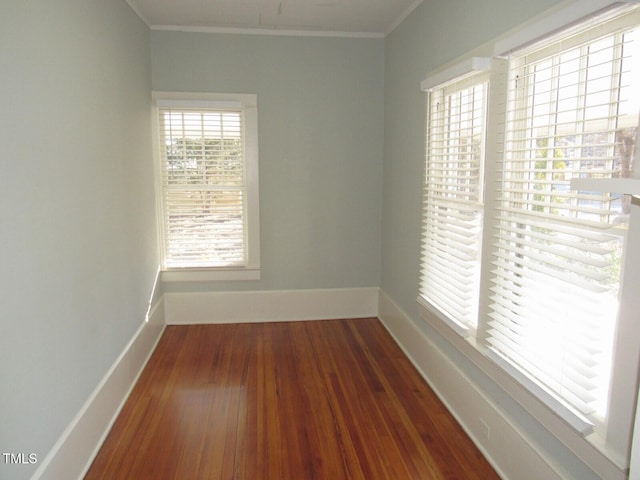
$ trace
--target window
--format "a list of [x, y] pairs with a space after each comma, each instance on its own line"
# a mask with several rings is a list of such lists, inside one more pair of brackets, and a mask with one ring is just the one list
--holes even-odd
[[161, 203], [163, 268], [168, 271], [202, 270], [217, 272], [220, 279], [258, 278], [259, 260], [259, 246], [257, 160], [257, 119], [255, 95], [209, 95], [156, 93], [155, 98], [158, 118], [159, 162]]
[[468, 328], [475, 328], [477, 320], [483, 201], [483, 174], [488, 74], [477, 73], [431, 89], [428, 105], [427, 158], [424, 188], [424, 226], [421, 295], [455, 328], [463, 332]]
[[603, 417], [606, 413], [613, 340], [617, 316], [621, 268], [629, 210], [629, 200], [617, 194], [570, 190], [569, 183], [573, 177], [625, 177], [630, 175], [640, 107], [631, 79], [638, 74], [638, 33], [632, 16], [598, 25], [596, 35], [590, 30], [519, 54], [511, 60], [509, 101], [507, 111], [506, 144], [498, 228], [496, 234], [496, 257], [490, 320], [487, 335], [492, 349], [550, 388], [583, 414]]
[[[627, 195], [571, 187], [583, 179], [616, 179], [633, 177], [640, 112], [640, 9], [619, 5], [563, 30], [511, 51], [507, 59], [492, 62], [489, 80], [461, 64], [434, 75], [427, 92], [427, 144], [421, 286], [418, 299], [428, 320], [441, 318], [481, 354], [487, 372], [498, 366], [576, 431], [589, 439], [624, 469], [631, 431], [611, 427], [632, 424], [635, 389], [626, 386], [637, 381], [637, 364], [631, 368], [621, 352], [638, 352], [620, 332], [629, 332], [634, 320], [620, 311], [631, 201]], [[485, 97], [491, 98], [486, 129], [495, 131], [496, 142], [484, 142]], [[484, 214], [482, 196], [483, 176], [486, 180]], [[483, 230], [484, 245], [476, 234]]]

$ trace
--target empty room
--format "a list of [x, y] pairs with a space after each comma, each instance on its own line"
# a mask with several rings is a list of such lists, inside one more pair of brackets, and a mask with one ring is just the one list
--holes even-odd
[[633, 1], [586, 0], [37, 0], [0, 3], [0, 87], [3, 93], [0, 171], [0, 479], [367, 479], [640, 480], [640, 420], [636, 426], [640, 349], [640, 181], [637, 141], [640, 119], [640, 4]]

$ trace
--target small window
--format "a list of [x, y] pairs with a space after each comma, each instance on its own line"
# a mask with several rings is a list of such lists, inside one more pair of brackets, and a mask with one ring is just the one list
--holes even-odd
[[155, 93], [158, 123], [158, 146], [163, 268], [168, 271], [201, 271], [218, 272], [212, 279], [259, 278], [259, 258], [257, 116], [255, 95], [209, 95]]

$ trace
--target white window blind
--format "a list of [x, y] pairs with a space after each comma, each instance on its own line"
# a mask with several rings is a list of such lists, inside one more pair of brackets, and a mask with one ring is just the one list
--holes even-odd
[[447, 321], [461, 333], [476, 326], [480, 269], [481, 238], [482, 234], [484, 145], [488, 78], [486, 74], [479, 73], [431, 90], [427, 104], [427, 157], [424, 186], [423, 233], [421, 282], [420, 293], [424, 300], [438, 309]]
[[241, 107], [205, 108], [170, 106], [160, 106], [158, 110], [160, 131], [161, 180], [163, 210], [164, 244], [164, 262], [166, 268], [179, 267], [235, 267], [247, 265], [247, 183], [244, 115]]
[[609, 178], [630, 176], [638, 126], [639, 36], [635, 27], [639, 22], [637, 14], [614, 17], [587, 30], [574, 30], [570, 35], [517, 54], [510, 61], [510, 90], [508, 96], [505, 152], [497, 227], [495, 231], [491, 309], [487, 330], [487, 342], [492, 351], [559, 397], [571, 407], [592, 418], [603, 418], [606, 414], [612, 354], [617, 317], [621, 270], [629, 210], [629, 200], [619, 195], [587, 191], [571, 191], [569, 185], [571, 178]]

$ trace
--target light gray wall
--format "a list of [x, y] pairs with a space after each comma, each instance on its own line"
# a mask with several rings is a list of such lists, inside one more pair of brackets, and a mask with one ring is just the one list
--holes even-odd
[[454, 363], [463, 373], [474, 380], [476, 384], [531, 440], [571, 478], [586, 480], [595, 478], [593, 473], [468, 360], [451, 346], [421, 319], [417, 306], [420, 258], [422, 187], [425, 137], [425, 95], [420, 92], [420, 81], [430, 72], [496, 37], [560, 2], [556, 0], [523, 1], [505, 0], [449, 0], [445, 1], [426, 1], [385, 39], [385, 122], [382, 254], [381, 287], [391, 298], [434, 342]]
[[[0, 333], [0, 444], [2, 451], [36, 453], [42, 460], [142, 322], [155, 271], [156, 258], [149, 111], [150, 90], [257, 93], [259, 105], [262, 248], [262, 281], [192, 285], [187, 288], [226, 290], [381, 286], [441, 347], [464, 372], [476, 377], [479, 385], [579, 479], [582, 467], [534, 422], [420, 320], [415, 304], [419, 265], [421, 183], [424, 158], [424, 98], [418, 87], [424, 74], [550, 6], [558, 1], [470, 0], [426, 1], [385, 40], [254, 36], [148, 31], [122, 0], [104, 1], [69, 0], [5, 2], [0, 20], [0, 88], [3, 93], [3, 114], [0, 118]], [[6, 467], [0, 460], [0, 478], [28, 478], [36, 466]]]
[[425, 136], [425, 95], [420, 90], [420, 83], [428, 73], [481, 45], [560, 2], [559, 0], [541, 0], [534, 2], [522, 0], [461, 0], [431, 1], [427, 0], [385, 39], [385, 112], [383, 234], [382, 247], [382, 286], [400, 306], [417, 318], [416, 298], [418, 285], [422, 194]]
[[[150, 130], [150, 70], [149, 31], [123, 0], [34, 0], [2, 3], [0, 18], [0, 90], [2, 94], [2, 114], [0, 118], [0, 375], [0, 451], [35, 455], [41, 462], [144, 320], [157, 264]], [[0, 478], [21, 479], [30, 477], [37, 465], [7, 466], [0, 457]]]
[[152, 31], [152, 64], [153, 90], [164, 91], [256, 93], [258, 97], [262, 278], [255, 282], [219, 282], [207, 284], [165, 285], [166, 291], [193, 290], [262, 290], [359, 287], [378, 286], [380, 281], [380, 241], [383, 135], [384, 52], [382, 39], [365, 39], [238, 35]]

